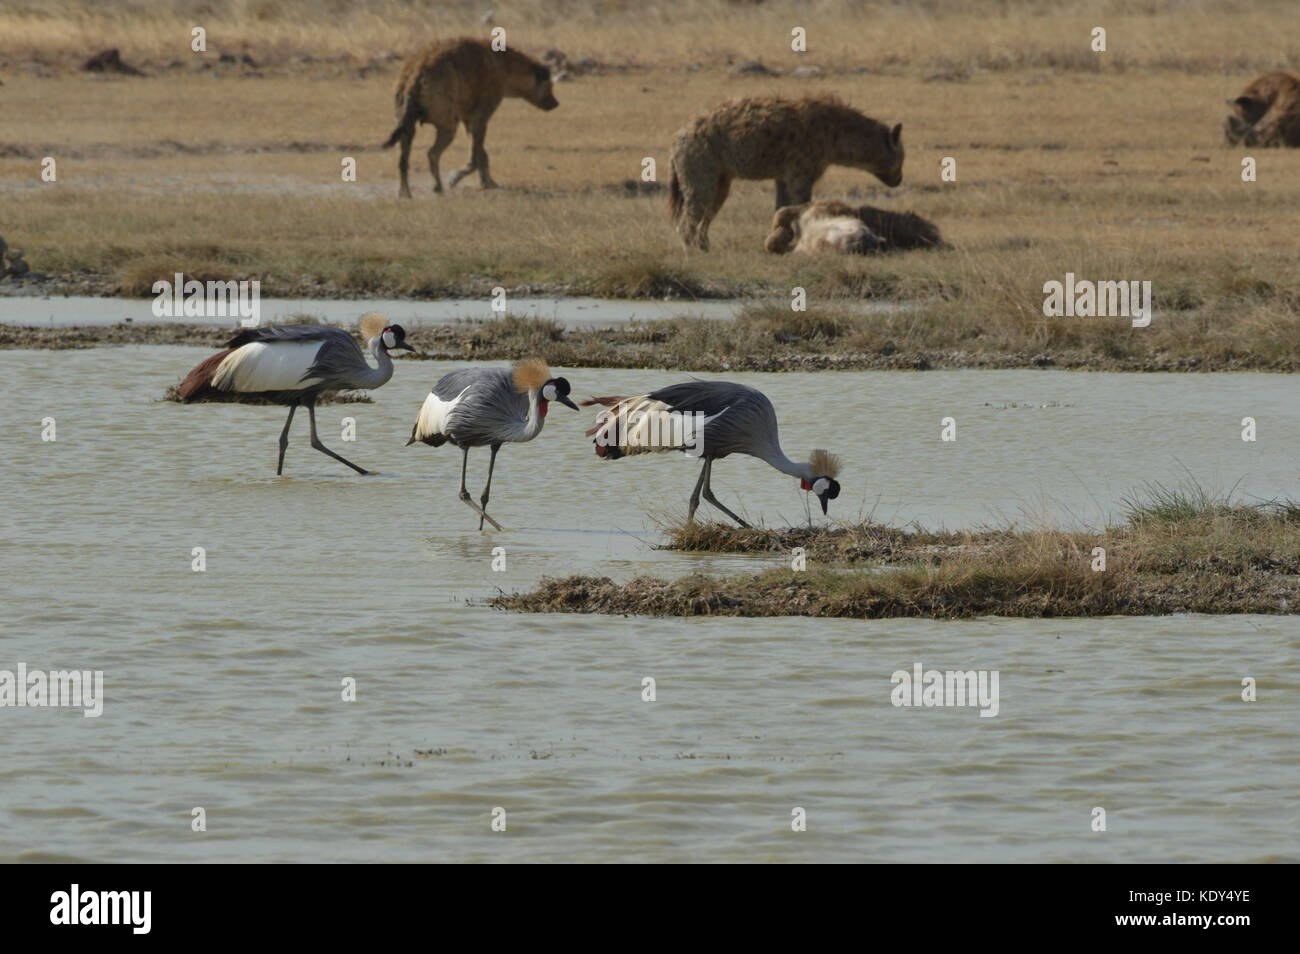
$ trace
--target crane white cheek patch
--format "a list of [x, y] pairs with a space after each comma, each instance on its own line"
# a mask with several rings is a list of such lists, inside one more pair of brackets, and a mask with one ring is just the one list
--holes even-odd
[[385, 347], [391, 349], [397, 347], [397, 339], [393, 332], [389, 330], [385, 330], [382, 335], [382, 340]]
[[819, 496], [825, 493], [829, 487], [829, 481], [823, 477], [817, 479], [812, 486], [812, 491]]
[[541, 393], [544, 400], [549, 401], [547, 402], [556, 400], [556, 390], [554, 385], [548, 382], [543, 388]]

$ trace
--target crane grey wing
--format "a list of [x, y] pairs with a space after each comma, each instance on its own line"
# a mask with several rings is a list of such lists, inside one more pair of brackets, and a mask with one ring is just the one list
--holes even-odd
[[515, 389], [512, 369], [506, 368], [477, 369], [474, 381], [451, 415], [448, 431], [449, 437], [459, 445], [480, 446], [519, 439], [519, 434], [526, 428], [529, 414], [529, 397]]
[[349, 333], [339, 328], [327, 325], [296, 324], [243, 329], [225, 344], [225, 348], [236, 348], [248, 343], [281, 341], [288, 342], [297, 342], [314, 341], [342, 337], [352, 340]]
[[756, 395], [761, 397], [760, 393], [749, 387], [728, 382], [708, 381], [691, 381], [662, 388], [649, 394], [648, 399], [662, 403], [672, 410], [683, 412], [699, 412], [709, 416], [720, 414], [728, 408], [752, 399]]
[[[329, 387], [350, 387], [359, 369], [369, 369], [363, 352], [351, 334], [340, 329], [328, 329], [334, 333], [319, 338], [322, 343], [316, 354], [314, 363], [304, 372], [303, 379], [319, 378]], [[318, 339], [304, 338], [309, 341]]]
[[[319, 389], [354, 387], [357, 372], [370, 369], [359, 346], [351, 334], [337, 327], [305, 324], [244, 329], [227, 343], [227, 347], [236, 351], [254, 346], [240, 355], [239, 363], [248, 365], [246, 372], [269, 360], [260, 352], [271, 347], [275, 364], [276, 389], [288, 393], [297, 385]], [[238, 388], [246, 390], [251, 386]]]
[[435, 435], [461, 446], [483, 446], [515, 439], [517, 434], [526, 426], [529, 412], [528, 396], [515, 391], [511, 369], [491, 368], [472, 368], [453, 371], [439, 379], [425, 400], [411, 438], [433, 444]]
[[721, 458], [733, 453], [754, 454], [757, 447], [768, 440], [775, 440], [777, 430], [775, 412], [770, 402], [762, 392], [748, 386], [725, 381], [692, 381], [662, 388], [649, 395], [650, 400], [661, 402], [672, 410], [685, 414], [704, 415], [703, 427], [695, 427], [703, 440], [699, 449], [706, 457]]
[[495, 369], [473, 368], [464, 368], [452, 371], [442, 376], [433, 386], [430, 392], [443, 401], [452, 401], [468, 387], [481, 380], [485, 372], [490, 372]]

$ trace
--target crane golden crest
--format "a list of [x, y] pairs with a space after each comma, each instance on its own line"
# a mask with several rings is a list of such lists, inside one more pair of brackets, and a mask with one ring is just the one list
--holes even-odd
[[809, 464], [814, 474], [821, 477], [836, 478], [841, 468], [841, 462], [839, 456], [822, 449], [813, 449], [809, 459]]
[[540, 390], [552, 376], [547, 364], [542, 358], [529, 358], [521, 360], [515, 364], [512, 371], [514, 387], [521, 393]]
[[387, 319], [383, 314], [376, 312], [370, 312], [363, 315], [359, 320], [359, 326], [363, 342], [368, 342], [375, 337], [381, 334], [387, 325]]

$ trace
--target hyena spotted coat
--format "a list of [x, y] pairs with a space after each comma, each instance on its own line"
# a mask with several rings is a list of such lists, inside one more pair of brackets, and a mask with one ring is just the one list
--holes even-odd
[[904, 152], [901, 140], [901, 124], [891, 128], [858, 112], [832, 95], [795, 99], [773, 96], [746, 98], [724, 102], [709, 114], [699, 117], [678, 132], [672, 146], [668, 212], [687, 248], [708, 249], [708, 226], [726, 200], [732, 179], [774, 179], [776, 208], [810, 202], [814, 184], [832, 164], [867, 170], [892, 187], [901, 183]]
[[1225, 139], [1231, 145], [1271, 147], [1278, 146], [1300, 147], [1300, 78], [1284, 72], [1273, 72], [1260, 77], [1247, 86], [1237, 98], [1227, 101], [1232, 110], [1223, 120]]
[[448, 187], [454, 187], [464, 177], [477, 170], [483, 188], [495, 188], [484, 143], [487, 123], [505, 96], [518, 97], [547, 112], [559, 105], [552, 91], [550, 69], [525, 54], [511, 50], [493, 51], [489, 43], [468, 37], [432, 43], [405, 60], [396, 85], [396, 111], [399, 123], [382, 147], [386, 149], [401, 142], [399, 196], [409, 198], [408, 171], [410, 150], [418, 122], [436, 126], [436, 140], [427, 152], [436, 194], [443, 191], [438, 165], [440, 155], [454, 139], [457, 125], [463, 123], [472, 140], [470, 164], [451, 173]]

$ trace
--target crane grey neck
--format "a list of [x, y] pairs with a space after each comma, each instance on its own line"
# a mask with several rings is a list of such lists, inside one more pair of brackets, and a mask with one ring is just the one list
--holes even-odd
[[540, 390], [529, 389], [527, 393], [528, 403], [528, 414], [523, 433], [523, 440], [529, 440], [536, 436], [543, 428], [545, 419], [540, 412]]
[[811, 482], [820, 475], [814, 474], [810, 463], [793, 461], [786, 456], [777, 442], [773, 441], [758, 448], [755, 455], [783, 473]]
[[394, 368], [393, 362], [383, 345], [382, 335], [371, 338], [367, 346], [377, 362], [377, 368], [368, 368], [358, 374], [358, 382], [365, 381], [354, 386], [360, 389], [377, 388], [388, 382], [392, 376]]

